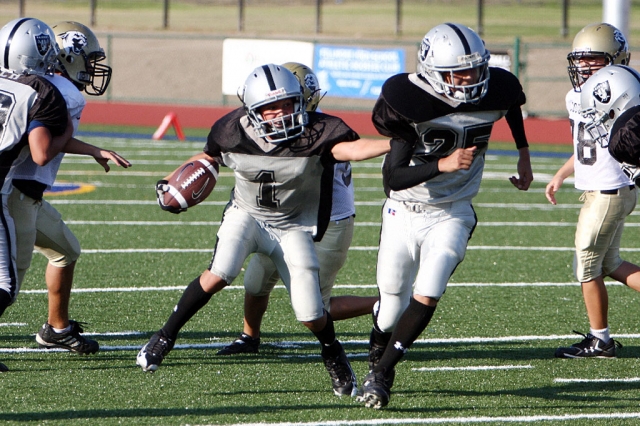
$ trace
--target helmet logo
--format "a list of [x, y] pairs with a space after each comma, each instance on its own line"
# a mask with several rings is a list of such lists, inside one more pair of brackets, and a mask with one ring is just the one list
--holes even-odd
[[626, 39], [622, 33], [622, 32], [616, 29], [614, 32], [614, 39], [620, 44], [620, 48], [619, 51], [626, 50], [627, 46], [627, 42]]
[[312, 93], [314, 93], [319, 90], [319, 85], [317, 80], [313, 74], [308, 74], [304, 76], [304, 83], [306, 88]]
[[430, 46], [430, 41], [429, 39], [425, 37], [422, 41], [420, 51], [419, 53], [419, 57], [421, 61], [425, 61], [429, 53], [431, 45]]
[[593, 94], [594, 98], [599, 102], [604, 104], [608, 103], [611, 99], [611, 93], [610, 86], [608, 80], [598, 84], [594, 87]]
[[51, 46], [51, 38], [46, 34], [39, 34], [34, 37], [37, 48], [39, 54], [43, 56], [50, 50]]
[[68, 49], [76, 55], [80, 55], [87, 44], [87, 37], [82, 33], [78, 31], [69, 31], [59, 36], [63, 42], [62, 49]]

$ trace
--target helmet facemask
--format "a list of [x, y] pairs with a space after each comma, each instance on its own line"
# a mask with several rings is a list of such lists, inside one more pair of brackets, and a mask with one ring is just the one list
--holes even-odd
[[600, 145], [605, 149], [608, 145], [608, 135], [613, 123], [612, 117], [610, 116], [613, 111], [606, 113], [596, 109], [595, 105], [580, 112], [586, 120], [584, 127], [592, 140]]
[[[469, 103], [478, 102], [486, 93], [488, 86], [488, 78], [489, 72], [488, 67], [488, 63], [484, 62], [476, 66], [462, 67], [454, 69], [440, 70], [434, 68], [427, 71], [423, 75], [432, 86], [440, 93], [457, 102]], [[456, 83], [456, 80], [460, 80], [460, 75], [470, 71], [475, 72], [476, 76], [473, 76], [470, 83]]]
[[85, 56], [86, 70], [84, 77], [80, 71], [78, 74], [79, 79], [85, 83], [85, 91], [88, 95], [97, 96], [104, 94], [110, 82], [112, 72], [112, 68], [107, 65], [99, 63], [107, 57], [102, 52], [95, 52], [86, 57]]
[[[250, 75], [238, 95], [244, 106], [247, 116], [257, 135], [270, 143], [280, 143], [296, 137], [302, 134], [308, 121], [308, 117], [305, 110], [307, 105], [303, 90], [297, 78], [286, 68], [271, 64], [256, 68]], [[282, 114], [290, 109], [281, 104], [286, 101], [292, 102], [291, 113], [286, 114], [271, 118], [264, 118], [263, 112], [267, 106], [276, 102], [281, 102], [273, 109], [280, 110]]]
[[273, 101], [260, 105], [248, 112], [248, 115], [258, 136], [271, 143], [279, 143], [298, 136], [302, 133], [307, 122], [307, 116], [301, 106], [304, 102], [302, 96], [297, 97], [281, 98], [281, 100], [291, 99], [293, 102], [293, 112], [290, 114], [281, 115], [271, 119], [266, 119], [262, 114], [261, 110], [273, 103]]
[[[609, 65], [613, 64], [613, 59], [610, 54], [603, 52], [572, 52], [567, 57], [569, 64], [567, 68], [570, 80], [575, 91], [580, 93], [581, 87], [587, 80], [592, 75], [603, 67]], [[603, 59], [605, 61], [601, 64], [593, 64], [599, 59]]]

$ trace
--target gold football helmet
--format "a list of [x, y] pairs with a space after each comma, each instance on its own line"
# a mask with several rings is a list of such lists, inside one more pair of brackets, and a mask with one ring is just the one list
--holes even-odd
[[88, 95], [101, 96], [106, 90], [111, 78], [112, 71], [111, 67], [98, 63], [107, 58], [94, 33], [86, 26], [77, 22], [67, 21], [56, 24], [52, 28], [56, 35], [56, 40], [60, 49], [56, 69], [73, 82], [79, 90], [84, 90]]
[[[594, 73], [604, 66], [616, 64], [621, 65], [628, 65], [630, 60], [630, 54], [628, 44], [626, 39], [622, 32], [612, 25], [604, 23], [586, 25], [575, 37], [572, 46], [572, 50], [567, 57], [569, 63], [568, 72], [572, 85], [577, 92], [580, 92], [580, 86]], [[600, 65], [588, 64], [592, 59], [604, 59], [604, 64]]]
[[306, 111], [316, 111], [320, 101], [325, 96], [320, 94], [321, 90], [317, 77], [313, 71], [308, 67], [300, 63], [294, 62], [289, 62], [282, 65], [294, 74], [299, 81], [304, 90], [304, 96], [307, 102]]

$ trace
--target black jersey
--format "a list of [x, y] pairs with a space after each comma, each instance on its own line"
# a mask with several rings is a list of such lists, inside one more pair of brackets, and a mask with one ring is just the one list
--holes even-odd
[[[391, 151], [387, 156], [383, 168], [383, 181], [387, 195], [400, 201], [439, 203], [472, 198], [477, 192], [484, 165], [484, 153], [487, 148], [494, 122], [507, 115], [518, 146], [527, 146], [520, 106], [524, 104], [526, 99], [518, 79], [510, 72], [497, 68], [490, 68], [490, 79], [486, 95], [477, 103], [462, 103], [453, 101], [435, 92], [429, 83], [416, 74], [399, 74], [387, 80], [374, 107], [372, 120], [375, 126], [382, 135], [392, 138]], [[437, 160], [459, 148], [467, 148], [472, 146], [478, 147], [475, 159], [470, 170], [462, 170], [442, 176], [437, 169]]]
[[302, 135], [294, 139], [275, 144], [267, 142], [256, 135], [244, 111], [240, 108], [224, 116], [213, 125], [203, 151], [210, 156], [220, 158], [224, 165], [233, 169], [235, 175], [234, 202], [258, 220], [270, 226], [285, 229], [301, 229], [317, 233], [319, 209], [322, 205], [322, 218], [331, 210], [332, 174], [335, 161], [330, 151], [336, 143], [358, 140], [359, 136], [340, 119], [323, 113], [309, 113], [309, 122]]
[[49, 129], [53, 137], [63, 135], [67, 127], [67, 110], [65, 100], [59, 91], [49, 82], [42, 77], [18, 75], [2, 71], [0, 75], [0, 117], [2, 117], [2, 126], [0, 136], [0, 177], [4, 181], [10, 169], [24, 146], [28, 145], [27, 131], [33, 122], [37, 122]]
[[635, 166], [640, 167], [640, 106], [635, 106], [626, 111], [617, 118], [611, 130], [608, 147], [609, 152], [613, 158], [622, 163], [626, 163]]

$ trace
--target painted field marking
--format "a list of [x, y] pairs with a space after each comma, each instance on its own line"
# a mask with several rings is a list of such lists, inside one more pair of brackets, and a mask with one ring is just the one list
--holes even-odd
[[372, 425], [411, 425], [434, 424], [467, 424], [490, 423], [532, 423], [556, 421], [587, 420], [605, 419], [609, 420], [618, 419], [633, 419], [640, 418], [640, 412], [634, 413], [598, 413], [588, 414], [584, 413], [551, 415], [513, 416], [500, 416], [492, 417], [488, 416], [468, 417], [456, 417], [404, 418], [400, 418], [396, 419], [392, 418], [357, 420], [329, 420], [318, 422], [306, 422], [260, 423], [239, 423], [228, 426], [349, 426]]
[[428, 367], [412, 368], [411, 371], [426, 372], [456, 371], [484, 371], [499, 370], [522, 369], [530, 369], [535, 368], [531, 365], [505, 365], [501, 366], [478, 366], [456, 367]]
[[[417, 339], [413, 344], [426, 345], [455, 344], [471, 344], [504, 343], [527, 341], [544, 341], [573, 339], [576, 335], [529, 336], [478, 337], [461, 338]], [[228, 344], [231, 339], [220, 339], [220, 342], [176, 344], [172, 350], [209, 349], [218, 349]], [[286, 341], [264, 342], [263, 345], [279, 348], [298, 348], [308, 346], [317, 346], [317, 341], [308, 340], [306, 341]], [[100, 351], [138, 351], [143, 345], [121, 345], [115, 346], [101, 345]], [[52, 351], [48, 349], [23, 347], [21, 348], [0, 348], [0, 353], [20, 353], [43, 352]], [[361, 340], [341, 340], [341, 344], [368, 347], [369, 339]], [[151, 333], [135, 331], [117, 333], [112, 334], [120, 337], [150, 335]], [[640, 334], [619, 334], [612, 336], [618, 338], [640, 338]], [[312, 355], [282, 355], [283, 357], [296, 358], [305, 358], [316, 357], [320, 355], [314, 354]], [[96, 337], [112, 335], [107, 333], [83, 333], [83, 335]], [[367, 356], [368, 352], [348, 354], [350, 356]]]
[[640, 377], [633, 377], [631, 378], [622, 378], [600, 379], [574, 379], [558, 378], [554, 379], [554, 382], [559, 383], [631, 383], [640, 382]]

